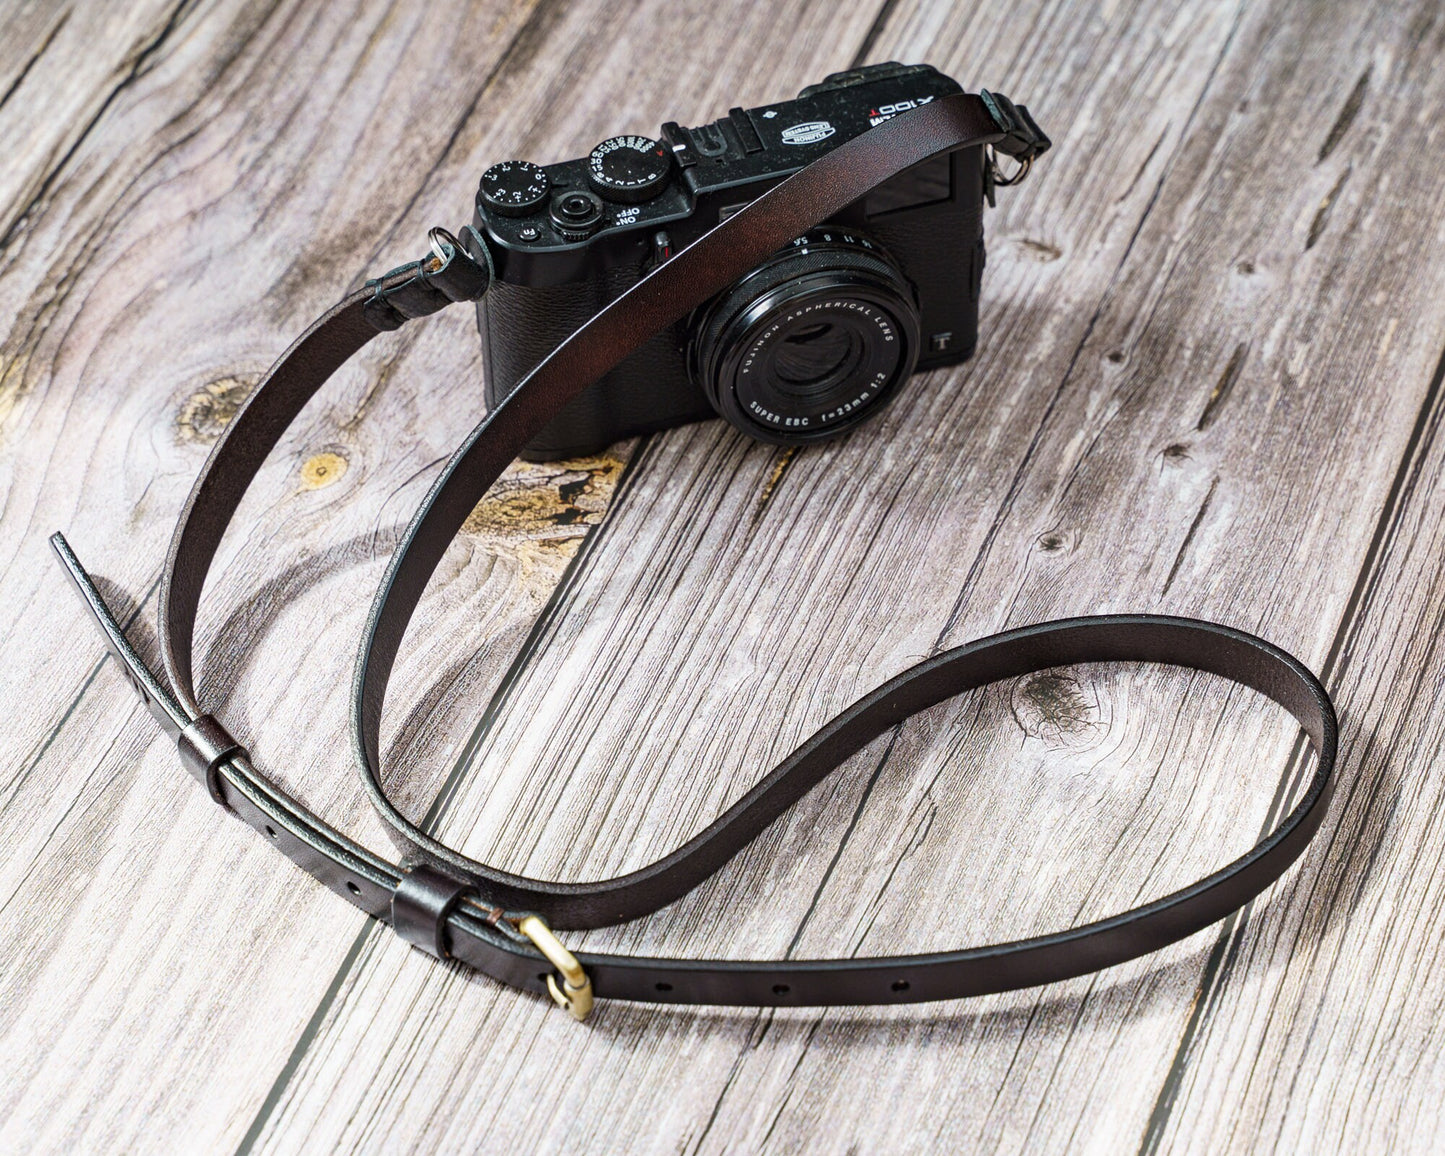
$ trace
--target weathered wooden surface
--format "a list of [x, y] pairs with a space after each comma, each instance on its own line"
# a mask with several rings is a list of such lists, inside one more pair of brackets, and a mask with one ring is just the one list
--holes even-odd
[[[0, 318], [5, 720], [0, 725], [0, 1147], [7, 1149], [765, 1151], [1431, 1149], [1440, 1129], [1440, 795], [1445, 446], [1439, 441], [1445, 210], [1438, 156], [1443, 20], [1433, 2], [1328, 7], [1297, 2], [952, 7], [938, 3], [446, 5], [18, 6], [0, 40]], [[1152, 958], [1041, 991], [897, 1010], [727, 1011], [604, 1004], [583, 1030], [540, 1002], [412, 953], [223, 817], [178, 769], [55, 580], [43, 538], [61, 525], [95, 569], [129, 597], [144, 650], [164, 541], [208, 443], [276, 349], [359, 276], [410, 256], [429, 223], [459, 219], [481, 166], [503, 156], [572, 156], [602, 136], [775, 98], [855, 59], [920, 59], [1026, 99], [1059, 146], [991, 215], [982, 344], [972, 364], [918, 381], [887, 417], [837, 444], [783, 456], [712, 422], [558, 469], [519, 466], [482, 505], [447, 558], [405, 646], [386, 728], [388, 777], [407, 807], [468, 852], [549, 877], [590, 878], [649, 862], [706, 823], [813, 727], [864, 689], [936, 647], [1056, 614], [1147, 608], [1199, 614], [1259, 631], [1326, 672], [1345, 724], [1339, 801], [1304, 863], [1241, 916]], [[1008, 683], [939, 707], [863, 753], [707, 886], [652, 919], [575, 940], [684, 955], [812, 955], [938, 948], [1078, 923], [1161, 893], [1238, 853], [1286, 806], [1300, 773], [1293, 727], [1259, 698], [1202, 675], [1090, 666]], [[386, 553], [440, 460], [477, 414], [481, 371], [470, 320], [458, 310], [376, 346], [328, 387], [272, 458], [226, 544], [203, 608], [202, 694], [287, 786], [364, 842], [386, 847], [348, 763], [345, 697], [356, 637]]]

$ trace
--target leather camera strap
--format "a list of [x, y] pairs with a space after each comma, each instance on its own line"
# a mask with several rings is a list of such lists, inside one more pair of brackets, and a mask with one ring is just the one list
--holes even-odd
[[[1065, 979], [1136, 957], [1202, 929], [1259, 894], [1301, 854], [1322, 820], [1332, 788], [1338, 727], [1330, 700], [1313, 673], [1282, 650], [1244, 632], [1196, 620], [1149, 615], [1078, 618], [1010, 630], [930, 657], [875, 689], [829, 722], [710, 825], [664, 858], [616, 879], [568, 884], [535, 880], [490, 868], [439, 843], [396, 810], [381, 786], [378, 730], [388, 678], [413, 611], [448, 544], [489, 486], [564, 404], [650, 338], [747, 273], [757, 263], [900, 171], [943, 151], [989, 144], [1026, 162], [1048, 145], [1024, 110], [997, 96], [962, 94], [937, 100], [881, 124], [807, 165], [647, 274], [559, 346], [473, 431], [449, 461], [402, 538], [376, 597], [356, 671], [352, 722], [357, 757], [368, 793], [407, 853], [400, 866], [355, 843], [280, 790], [195, 698], [192, 673], [193, 630], [202, 587], [224, 532], [260, 465], [306, 402], [337, 368], [379, 333], [487, 291], [493, 273], [484, 241], [469, 229], [464, 243], [434, 229], [435, 255], [393, 271], [348, 297], [314, 323], [277, 362], [219, 438], [186, 504], [166, 562], [159, 599], [164, 679], [141, 661], [61, 534], [51, 540], [123, 670], [209, 793], [328, 887], [437, 957], [458, 959], [517, 987], [546, 992], [581, 1019], [596, 995], [643, 1001], [731, 1005], [887, 1004], [975, 995]], [[1302, 799], [1277, 827], [1246, 854], [1195, 884], [1119, 915], [1045, 936], [952, 952], [824, 960], [692, 960], [570, 953], [548, 927], [594, 928], [640, 917], [672, 902], [709, 877], [840, 763], [907, 717], [972, 688], [1049, 667], [1095, 661], [1163, 663], [1209, 671], [1260, 691], [1292, 712], [1316, 749], [1316, 768]]]

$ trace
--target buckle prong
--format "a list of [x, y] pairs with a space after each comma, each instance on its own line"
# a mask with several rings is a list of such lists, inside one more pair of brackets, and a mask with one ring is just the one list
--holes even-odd
[[528, 938], [557, 970], [561, 977], [560, 985], [556, 974], [549, 974], [546, 978], [548, 989], [555, 1003], [566, 1010], [578, 1021], [585, 1020], [593, 1008], [594, 1000], [590, 978], [576, 957], [558, 939], [544, 920], [539, 915], [531, 914], [516, 920], [517, 929]]

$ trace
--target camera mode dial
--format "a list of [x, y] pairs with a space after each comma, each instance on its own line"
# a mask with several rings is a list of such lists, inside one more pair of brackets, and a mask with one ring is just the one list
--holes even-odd
[[480, 183], [480, 197], [487, 207], [503, 216], [518, 217], [530, 214], [546, 200], [549, 189], [548, 179], [542, 167], [529, 162], [512, 160], [490, 166], [483, 174]]
[[653, 139], [631, 134], [607, 139], [592, 149], [587, 162], [587, 179], [593, 189], [610, 201], [624, 203], [640, 203], [658, 195], [666, 186], [671, 172], [671, 158], [665, 146]]

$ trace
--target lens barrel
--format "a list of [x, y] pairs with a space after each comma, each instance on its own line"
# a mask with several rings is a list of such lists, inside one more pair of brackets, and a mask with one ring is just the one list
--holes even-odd
[[900, 271], [877, 245], [855, 231], [821, 226], [767, 260], [703, 309], [693, 323], [688, 368], [718, 414], [751, 436], [774, 444], [799, 444], [831, 438], [877, 412], [914, 368], [919, 348], [919, 319], [914, 293]]

